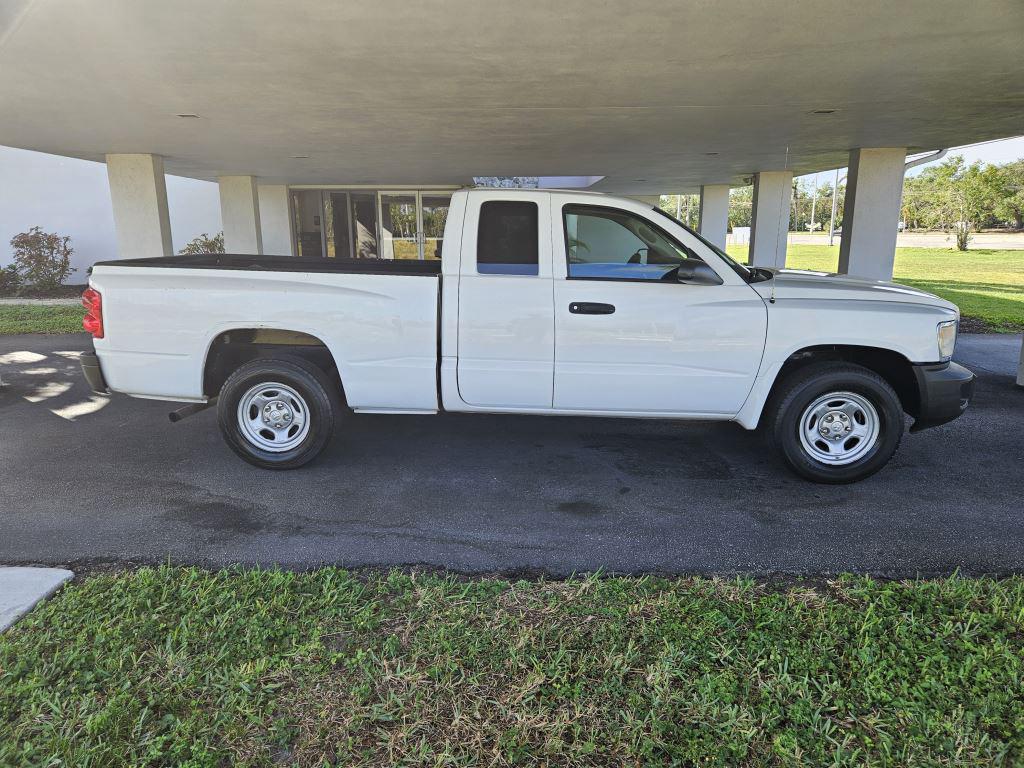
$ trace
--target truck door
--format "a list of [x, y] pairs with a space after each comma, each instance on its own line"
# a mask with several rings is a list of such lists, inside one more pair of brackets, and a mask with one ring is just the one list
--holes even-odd
[[552, 408], [554, 340], [551, 265], [551, 232], [548, 194], [508, 190], [469, 194], [460, 263], [459, 287], [457, 380], [460, 399], [471, 405], [501, 408]]
[[[724, 267], [696, 237], [666, 220], [662, 226], [653, 210], [649, 216], [606, 205], [582, 205], [570, 196], [552, 194], [552, 217], [556, 220], [554, 270], [556, 354], [553, 404], [555, 408], [642, 413], [735, 415], [753, 386], [765, 344], [767, 313], [763, 300], [738, 274]], [[702, 265], [714, 259], [724, 273], [688, 283], [677, 280], [677, 269]]]

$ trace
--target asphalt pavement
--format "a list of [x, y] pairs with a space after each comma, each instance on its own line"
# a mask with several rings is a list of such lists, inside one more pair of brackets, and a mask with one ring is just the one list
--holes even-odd
[[812, 485], [789, 474], [756, 436], [730, 424], [472, 415], [412, 416], [354, 415], [347, 419], [329, 451], [308, 468], [290, 472], [261, 471], [242, 462], [221, 442], [212, 410], [171, 425], [168, 403], [92, 395], [79, 374], [77, 356], [90, 345], [86, 336], [0, 336], [0, 564], [41, 564], [82, 568], [167, 561], [215, 566], [242, 563], [304, 568], [320, 565], [444, 567], [463, 572], [560, 575], [588, 571], [725, 574], [828, 574], [851, 571], [886, 576], [1024, 572], [1024, 391], [1012, 382], [1020, 337], [962, 336], [957, 355], [979, 372], [976, 400], [963, 418], [949, 425], [905, 437], [894, 461], [877, 475], [853, 486]]

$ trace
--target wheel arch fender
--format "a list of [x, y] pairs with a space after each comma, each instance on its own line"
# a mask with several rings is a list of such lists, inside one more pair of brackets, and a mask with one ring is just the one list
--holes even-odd
[[830, 360], [856, 364], [873, 371], [883, 378], [896, 391], [905, 412], [916, 417], [921, 407], [920, 394], [912, 363], [903, 350], [887, 346], [840, 344], [815, 344], [792, 349], [788, 354], [762, 369], [747, 399], [734, 420], [747, 429], [756, 429], [767, 405], [783, 380], [793, 372], [813, 363]]
[[344, 365], [324, 336], [317, 329], [300, 327], [293, 324], [281, 325], [262, 323], [240, 323], [216, 329], [206, 340], [200, 378], [201, 391], [208, 397], [215, 396], [231, 372], [245, 363], [255, 359], [277, 357], [298, 357], [315, 364], [332, 378], [344, 399]]

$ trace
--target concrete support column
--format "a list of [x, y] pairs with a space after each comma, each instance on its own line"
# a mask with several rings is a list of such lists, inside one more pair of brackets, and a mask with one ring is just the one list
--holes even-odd
[[218, 178], [220, 194], [220, 200], [226, 252], [245, 254], [263, 254], [263, 247], [257, 184], [254, 176], [223, 176]]
[[708, 241], [724, 250], [726, 246], [726, 240], [728, 228], [729, 200], [730, 185], [701, 185], [700, 190], [700, 202], [698, 231]]
[[838, 272], [876, 280], [888, 280], [892, 279], [906, 156], [906, 148], [862, 148], [851, 150], [850, 155], [839, 257]]
[[264, 253], [275, 255], [293, 255], [291, 231], [289, 217], [289, 197], [287, 185], [258, 185], [258, 203]]
[[149, 154], [107, 154], [106, 161], [109, 184], [120, 258], [142, 258], [170, 256], [173, 252], [163, 161], [161, 156]]
[[792, 193], [793, 172], [789, 171], [756, 172], [754, 179], [752, 214], [752, 224], [749, 251], [749, 265], [780, 268], [785, 266]]
[[1022, 340], [1021, 356], [1020, 359], [1017, 376], [1016, 383], [1019, 386], [1024, 387], [1024, 340]]

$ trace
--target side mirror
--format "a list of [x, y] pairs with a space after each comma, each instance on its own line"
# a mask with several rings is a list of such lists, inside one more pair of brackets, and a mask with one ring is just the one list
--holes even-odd
[[723, 281], [719, 275], [708, 265], [698, 259], [687, 259], [681, 262], [677, 270], [677, 274], [676, 278], [678, 282], [683, 283], [699, 285], [721, 285]]

